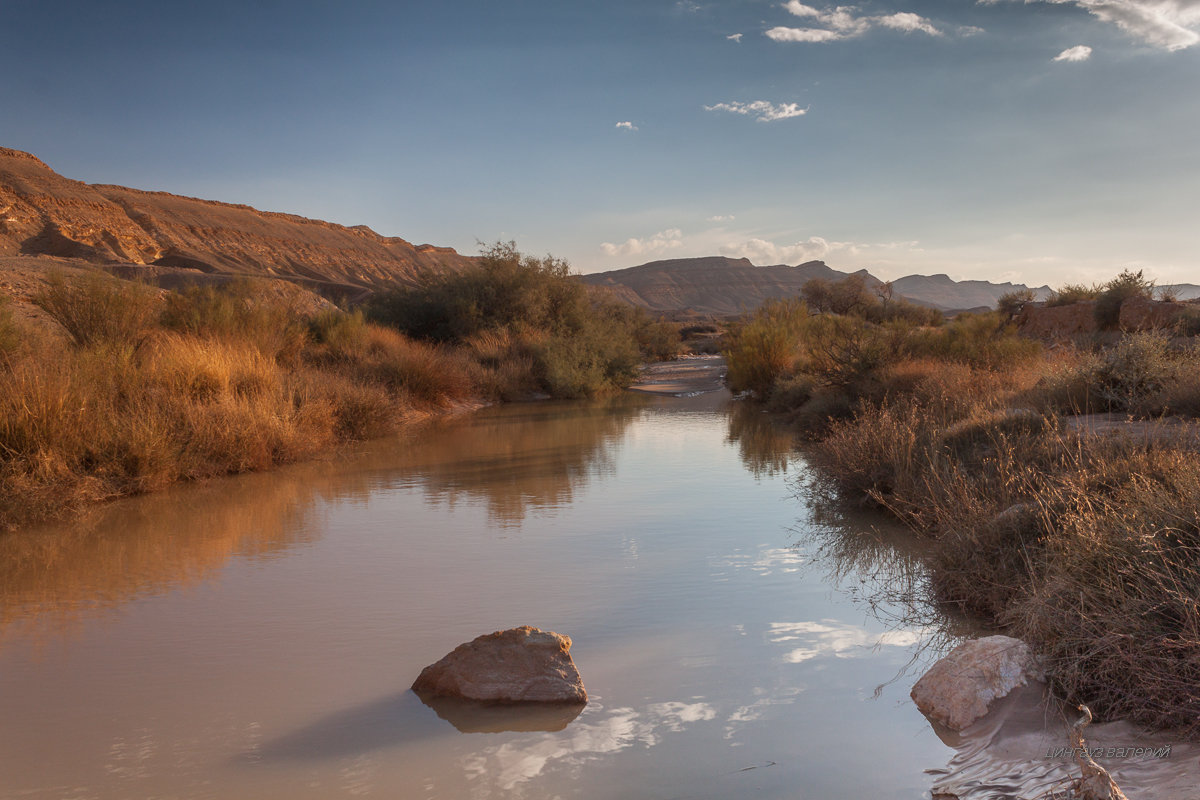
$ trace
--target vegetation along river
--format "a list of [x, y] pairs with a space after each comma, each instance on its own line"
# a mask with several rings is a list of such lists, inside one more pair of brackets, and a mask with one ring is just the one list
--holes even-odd
[[[114, 503], [80, 522], [0, 538], [0, 798], [331, 798], [534, 798], [923, 797], [951, 753], [908, 699], [908, 688], [946, 641], [948, 623], [920, 603], [920, 564], [905, 534], [804, 503], [804, 466], [786, 435], [721, 391], [685, 398], [630, 393], [604, 402], [551, 402], [494, 408], [433, 424], [331, 460]], [[407, 689], [421, 668], [481, 633], [527, 624], [567, 634], [592, 701], [575, 718], [437, 713]]]

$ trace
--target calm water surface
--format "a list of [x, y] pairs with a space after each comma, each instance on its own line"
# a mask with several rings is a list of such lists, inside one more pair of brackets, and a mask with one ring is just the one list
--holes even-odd
[[[818, 523], [795, 490], [805, 468], [787, 437], [720, 393], [685, 399], [630, 396], [599, 404], [537, 404], [485, 410], [332, 461], [176, 490], [111, 506], [82, 524], [0, 538], [0, 798], [568, 798], [918, 798], [928, 795], [928, 768], [943, 767], [950, 753], [906, 696], [921, 667], [936, 654], [920, 649], [941, 627], [920, 603], [881, 598], [878, 590], [920, 584], [919, 567], [903, 537], [846, 518]], [[498, 716], [427, 707], [407, 689], [422, 667], [476, 635], [525, 623], [567, 634], [592, 702], [577, 716]]]

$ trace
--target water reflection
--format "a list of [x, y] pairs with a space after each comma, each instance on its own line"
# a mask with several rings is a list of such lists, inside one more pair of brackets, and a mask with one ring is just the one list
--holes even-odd
[[874, 511], [855, 507], [841, 500], [820, 482], [820, 477], [810, 472], [798, 478], [793, 484], [797, 499], [803, 501], [810, 513], [804, 525], [793, 529], [797, 544], [810, 553], [814, 565], [823, 571], [827, 582], [844, 591], [874, 619], [892, 630], [921, 630], [925, 636], [920, 646], [914, 648], [914, 660], [930, 660], [946, 652], [964, 638], [984, 634], [978, 622], [937, 603], [931, 585], [928, 561], [932, 543], [915, 535], [908, 528]]
[[727, 405], [728, 443], [737, 444], [741, 459], [746, 468], [758, 479], [786, 473], [790, 465], [800, 462], [796, 448], [796, 434], [785, 426], [775, 421], [758, 406], [743, 402], [732, 402]]
[[770, 623], [767, 636], [769, 641], [775, 644], [785, 644], [789, 649], [783, 660], [789, 663], [799, 663], [821, 656], [831, 656], [841, 658], [865, 655], [880, 647], [887, 646], [909, 647], [919, 643], [927, 636], [927, 632], [919, 629], [897, 630], [874, 633], [860, 627], [832, 620]]
[[417, 693], [419, 698], [440, 717], [462, 733], [495, 733], [509, 731], [542, 731], [551, 732], [564, 730], [582, 711], [587, 704], [537, 703], [507, 704], [490, 704], [456, 698]]
[[328, 488], [319, 481], [320, 473], [310, 470], [270, 476], [254, 476], [216, 482], [152, 498], [141, 498], [104, 509], [70, 526], [52, 526], [0, 535], [0, 642], [16, 634], [14, 623], [36, 620], [61, 632], [73, 628], [83, 614], [107, 611], [135, 597], [161, 593], [202, 582], [225, 565], [232, 556], [269, 557], [315, 538], [316, 498]]
[[352, 469], [322, 463], [299, 465], [274, 472], [218, 480], [115, 503], [73, 523], [0, 534], [0, 643], [21, 636], [24, 625], [37, 623], [39, 635], [75, 631], [84, 615], [106, 613], [136, 597], [159, 594], [204, 582], [221, 571], [232, 557], [267, 558], [316, 540], [324, 532], [323, 509], [335, 502], [367, 502], [383, 488], [416, 485], [424, 486], [427, 503], [448, 505], [477, 500], [486, 504], [490, 518], [500, 527], [519, 525], [529, 511], [564, 506], [587, 480], [612, 471], [615, 446], [648, 401], [636, 396], [588, 404], [544, 404], [496, 409], [427, 426], [402, 439], [367, 443], [353, 456]]
[[507, 796], [550, 772], [575, 770], [587, 763], [636, 746], [650, 748], [658, 744], [666, 733], [679, 733], [692, 724], [716, 720], [717, 713], [709, 704], [701, 702], [686, 703], [674, 701], [647, 705], [641, 710], [625, 707], [606, 710], [594, 701], [584, 717], [574, 723], [564, 735], [545, 735], [514, 740], [472, 754], [463, 760], [462, 769], [472, 784], [472, 798]]
[[568, 506], [578, 489], [594, 477], [613, 473], [616, 449], [629, 424], [641, 415], [650, 401], [643, 396], [630, 394], [590, 403], [547, 403], [487, 410], [462, 419], [441, 422], [411, 440], [405, 463], [398, 466], [397, 476], [420, 481], [429, 503], [452, 507], [461, 502], [484, 501], [490, 522], [502, 528], [518, 527], [528, 513]]

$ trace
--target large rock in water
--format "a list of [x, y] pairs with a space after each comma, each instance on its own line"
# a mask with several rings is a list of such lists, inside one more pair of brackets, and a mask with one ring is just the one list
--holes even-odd
[[576, 667], [569, 653], [572, 642], [569, 637], [527, 626], [483, 635], [460, 646], [440, 660], [424, 669], [411, 687], [415, 692], [490, 702], [587, 703], [587, 695]]
[[1015, 638], [996, 635], [969, 641], [958, 646], [929, 669], [914, 686], [910, 695], [918, 707], [925, 715], [955, 731], [961, 731], [986, 714], [992, 701], [1005, 696], [1016, 687], [1024, 685], [1030, 680], [1039, 680], [1043, 677], [1027, 644]]

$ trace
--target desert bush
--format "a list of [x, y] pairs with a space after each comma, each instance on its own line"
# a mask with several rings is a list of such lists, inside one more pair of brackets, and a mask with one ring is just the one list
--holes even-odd
[[348, 312], [337, 309], [328, 309], [318, 313], [308, 321], [309, 334], [314, 343], [327, 346], [336, 353], [344, 353], [361, 349], [365, 344], [367, 337], [367, 325], [364, 313], [361, 309]]
[[663, 361], [672, 359], [678, 356], [681, 348], [682, 341], [679, 327], [672, 323], [661, 321], [653, 321], [648, 319], [634, 325], [634, 336], [639, 350], [643, 357], [649, 360]]
[[1175, 349], [1165, 334], [1157, 331], [1123, 335], [1116, 344], [1093, 353], [1076, 354], [1028, 394], [1031, 404], [1059, 413], [1122, 412], [1144, 417], [1170, 413], [1191, 413], [1190, 409], [1200, 410], [1196, 376], [1200, 370], [1200, 355], [1193, 349]]
[[996, 309], [1000, 313], [1010, 318], [1018, 313], [1023, 306], [1034, 301], [1035, 297], [1034, 293], [1032, 289], [1025, 288], [1002, 294], [998, 299]]
[[727, 383], [733, 392], [752, 392], [760, 397], [768, 396], [777, 378], [791, 373], [799, 356], [800, 339], [809, 328], [811, 316], [804, 302], [792, 300], [777, 300], [767, 302], [746, 319], [732, 326], [725, 336], [723, 351], [727, 361]]
[[1101, 288], [1094, 286], [1087, 286], [1083, 284], [1066, 284], [1053, 291], [1050, 297], [1046, 302], [1047, 307], [1070, 305], [1079, 302], [1096, 300], [1100, 296]]
[[161, 304], [157, 292], [141, 284], [120, 280], [102, 273], [90, 271], [69, 279], [60, 272], [49, 273], [45, 287], [33, 296], [32, 301], [63, 327], [75, 345], [81, 347], [93, 345], [138, 346], [144, 341], [153, 327]]
[[0, 295], [0, 367], [4, 364], [6, 360], [16, 353], [21, 341], [20, 333], [10, 311], [8, 298]]
[[371, 325], [366, 329], [364, 354], [346, 365], [346, 374], [358, 380], [372, 383], [394, 392], [401, 392], [416, 402], [442, 406], [470, 396], [474, 389], [469, 358], [463, 353], [447, 347], [409, 339], [395, 330]]
[[1163, 391], [1177, 373], [1179, 364], [1176, 356], [1171, 351], [1166, 336], [1157, 332], [1145, 332], [1123, 336], [1115, 346], [1103, 350], [1090, 376], [1091, 394], [1098, 408], [1111, 411], [1134, 411], [1141, 402]]
[[1041, 352], [1041, 345], [1034, 340], [1021, 337], [1007, 317], [1001, 312], [962, 313], [940, 329], [916, 331], [907, 339], [907, 353], [912, 356], [960, 362], [980, 367], [1006, 368], [1032, 360]]
[[819, 384], [829, 387], [859, 387], [884, 363], [898, 354], [903, 328], [875, 325], [859, 317], [829, 314], [811, 318], [801, 342], [800, 353], [795, 365], [795, 371], [808, 375]]
[[[485, 332], [499, 332], [530, 342], [538, 340], [540, 345], [528, 349], [534, 377], [545, 391], [558, 396], [590, 395], [627, 385], [636, 373], [638, 331], [650, 322], [641, 312], [591, 294], [586, 286], [571, 276], [567, 262], [550, 256], [538, 258], [521, 254], [512, 243], [494, 245], [483, 253], [476, 268], [444, 276], [421, 288], [397, 290], [379, 295], [368, 307], [369, 318], [426, 341], [462, 344]], [[646, 333], [646, 346], [657, 347], [655, 333]]]
[[810, 279], [801, 287], [801, 297], [811, 311], [826, 314], [834, 314], [859, 317], [877, 323], [900, 320], [911, 325], [940, 325], [943, 319], [942, 313], [936, 309], [918, 305], [904, 299], [894, 299], [890, 284], [883, 284], [869, 289], [863, 276], [855, 274], [836, 281], [819, 278]]
[[161, 316], [161, 324], [168, 329], [208, 339], [238, 340], [251, 343], [267, 356], [289, 363], [294, 362], [308, 340], [310, 325], [294, 304], [267, 289], [263, 282], [242, 279], [215, 286], [194, 286], [169, 296]]
[[1154, 281], [1144, 277], [1142, 269], [1136, 272], [1126, 269], [1104, 285], [1098, 295], [1094, 312], [1097, 324], [1100, 330], [1116, 330], [1119, 326], [1120, 306], [1128, 299], [1136, 298], [1153, 299], [1154, 291]]

